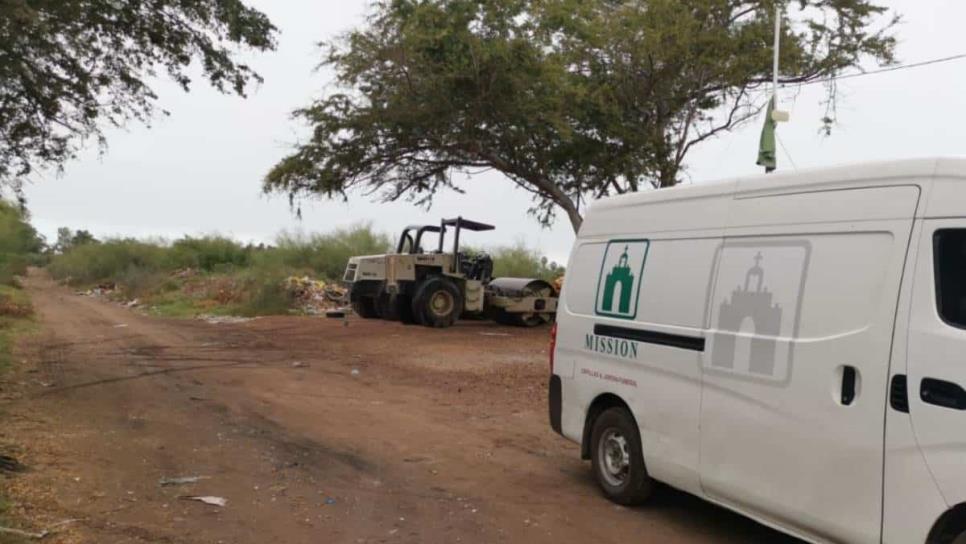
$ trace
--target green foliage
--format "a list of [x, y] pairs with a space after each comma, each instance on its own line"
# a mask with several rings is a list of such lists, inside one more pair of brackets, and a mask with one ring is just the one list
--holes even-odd
[[82, 245], [71, 249], [67, 252], [53, 257], [47, 268], [56, 279], [65, 280], [74, 285], [90, 285], [105, 282], [117, 282], [132, 269], [148, 272], [159, 272], [165, 269], [170, 261], [167, 257], [169, 249], [158, 244], [130, 239], [115, 239], [96, 244]]
[[244, 246], [230, 239], [218, 235], [198, 238], [186, 237], [177, 241], [172, 245], [169, 257], [173, 265], [179, 268], [190, 268], [210, 272], [220, 268], [243, 267], [251, 264], [253, 248]]
[[[312, 127], [312, 136], [266, 175], [265, 190], [287, 193], [293, 200], [312, 195], [339, 197], [354, 189], [381, 193], [388, 201], [407, 197], [426, 204], [440, 190], [455, 187], [453, 173], [493, 168], [534, 195], [533, 213], [547, 225], [558, 208], [564, 210], [576, 230], [581, 221], [580, 205], [584, 199], [676, 184], [686, 155], [694, 145], [746, 122], [758, 112], [771, 74], [774, 0], [380, 0], [365, 26], [332, 43], [322, 63], [335, 71], [339, 88], [295, 113]], [[889, 20], [879, 24], [884, 9], [872, 0], [800, 0], [790, 4], [783, 37], [783, 82], [811, 82], [860, 65], [863, 60], [892, 62], [895, 43]]]
[[242, 279], [243, 286], [242, 291], [246, 295], [244, 299], [238, 306], [235, 311], [242, 316], [272, 315], [288, 313], [295, 302], [290, 292], [284, 287], [283, 282], [286, 276], [283, 270], [272, 270], [256, 269], [245, 274]]
[[38, 166], [59, 166], [74, 156], [81, 142], [92, 138], [104, 143], [101, 125], [119, 126], [130, 120], [146, 121], [153, 115], [156, 96], [148, 82], [157, 73], [165, 73], [187, 91], [193, 65], [201, 68], [207, 80], [218, 90], [243, 95], [251, 80], [261, 81], [251, 68], [235, 59], [240, 49], [273, 50], [276, 30], [264, 14], [245, 5], [242, 0], [155, 0], [148, 2], [105, 0], [4, 0], [0, 2], [0, 184], [15, 184]]
[[15, 338], [19, 334], [23, 332], [28, 328], [33, 311], [31, 303], [25, 292], [15, 287], [0, 285], [0, 374], [9, 367]]
[[275, 247], [269, 251], [261, 252], [255, 256], [257, 266], [264, 268], [285, 268], [300, 271], [311, 272], [324, 278], [333, 279], [341, 278], [350, 257], [360, 255], [382, 254], [390, 251], [393, 245], [388, 235], [374, 232], [369, 225], [363, 224], [344, 229], [338, 229], [332, 233], [307, 235], [299, 233], [284, 233], [278, 237]]
[[63, 227], [57, 229], [57, 240], [52, 249], [58, 253], [63, 253], [68, 251], [74, 247], [89, 244], [95, 244], [100, 242], [88, 230], [83, 230], [71, 231], [69, 228]]
[[512, 277], [537, 278], [551, 281], [565, 274], [565, 268], [541, 255], [536, 251], [527, 247], [521, 243], [511, 246], [498, 248], [490, 253], [494, 260], [494, 277]]
[[44, 245], [43, 240], [29, 224], [19, 208], [3, 200], [0, 200], [0, 284], [10, 285], [14, 280], [14, 276], [24, 274], [27, 267], [38, 259]]
[[[340, 280], [350, 256], [388, 252], [391, 246], [390, 237], [376, 232], [368, 225], [357, 225], [325, 234], [282, 234], [274, 247], [252, 247], [221, 236], [185, 237], [172, 243], [119, 239], [74, 246], [64, 253], [53, 256], [47, 268], [53, 277], [79, 287], [113, 283], [127, 298], [150, 299], [162, 315], [180, 316], [207, 313], [231, 312], [252, 315], [286, 313], [293, 305], [292, 294], [283, 287], [283, 279], [293, 275], [310, 275], [332, 280]], [[212, 285], [200, 285], [209, 280]]]

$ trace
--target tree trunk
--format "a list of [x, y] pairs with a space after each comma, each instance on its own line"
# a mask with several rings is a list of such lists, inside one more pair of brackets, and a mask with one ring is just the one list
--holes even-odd
[[572, 200], [566, 199], [569, 206], [561, 205], [567, 213], [575, 234], [578, 234], [583, 220]]

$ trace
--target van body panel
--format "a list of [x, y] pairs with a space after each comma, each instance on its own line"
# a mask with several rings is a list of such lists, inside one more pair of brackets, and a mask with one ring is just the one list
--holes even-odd
[[[885, 453], [883, 523], [883, 543], [888, 544], [902, 544], [925, 541], [934, 523], [947, 506], [917, 444], [910, 412], [901, 410], [903, 399], [908, 403], [908, 394], [904, 399], [899, 390], [894, 392], [890, 390], [890, 397], [895, 394], [895, 408], [890, 398], [890, 406], [886, 408]], [[907, 256], [897, 313], [890, 380], [906, 378], [908, 385], [907, 353], [908, 335], [912, 293], [915, 280], [922, 229], [922, 220], [915, 223]]]
[[[935, 286], [919, 280], [932, 272], [932, 257], [922, 261], [930, 233], [913, 234], [919, 220], [963, 226], [966, 207], [966, 159], [919, 159], [780, 173], [613, 197], [592, 204], [572, 252], [558, 318], [555, 373], [562, 376], [562, 434], [575, 441], [584, 441], [590, 404], [602, 395], [615, 395], [628, 405], [640, 428], [644, 461], [651, 476], [807, 540], [819, 542], [924, 542], [931, 527], [949, 506], [966, 502], [966, 431], [965, 410], [918, 406], [921, 380], [943, 376], [966, 388], [966, 365], [961, 364], [966, 328], [950, 327], [937, 316]], [[889, 407], [891, 378], [907, 374], [911, 415]], [[628, 312], [601, 313], [601, 298]]]
[[962, 217], [966, 208], [966, 191], [964, 187], [966, 181], [961, 178], [944, 177], [935, 179], [932, 183], [928, 202], [922, 217], [929, 218], [949, 218]]
[[[597, 238], [581, 242], [573, 252], [558, 314], [557, 355], [563, 366], [555, 373], [573, 376], [574, 391], [570, 400], [581, 409], [574, 412], [586, 414], [594, 400], [606, 393], [616, 395], [632, 409], [642, 435], [642, 449], [652, 476], [672, 486], [691, 492], [699, 492], [698, 461], [698, 416], [701, 382], [701, 354], [693, 349], [684, 349], [649, 340], [629, 340], [620, 336], [652, 336], [660, 339], [681, 338], [699, 341], [703, 338], [704, 310], [700, 304], [681, 303], [697, 295], [697, 300], [703, 299], [709, 287], [707, 272], [712, 266], [716, 252], [721, 243], [720, 231], [692, 233], [682, 237], [631, 238], [618, 234], [612, 239]], [[620, 260], [614, 261], [612, 257], [627, 251], [633, 281], [627, 287], [638, 302], [622, 316], [615, 308], [605, 308], [601, 297], [608, 296], [607, 281], [613, 277]], [[648, 246], [642, 263], [634, 258], [634, 244]], [[565, 424], [565, 435], [576, 432]], [[609, 294], [616, 299], [621, 297], [618, 290]]]
[[729, 181], [714, 184], [682, 186], [671, 191], [650, 191], [601, 200], [594, 203], [584, 220], [579, 233], [580, 239], [612, 239], [627, 235], [634, 235], [645, 232], [652, 238], [661, 233], [673, 233], [677, 236], [684, 236], [688, 233], [698, 236], [709, 233], [719, 233], [726, 223], [730, 200], [737, 185], [737, 181]]
[[[908, 334], [908, 375], [909, 407], [917, 442], [947, 505], [951, 507], [966, 502], [966, 392], [958, 399], [955, 391], [966, 387], [966, 324], [962, 306], [951, 310], [958, 322], [941, 313], [938, 299], [943, 289], [960, 288], [957, 304], [966, 306], [966, 298], [962, 298], [962, 283], [966, 283], [966, 274], [954, 278], [961, 285], [940, 287], [937, 283], [939, 240], [936, 234], [945, 231], [966, 232], [966, 217], [957, 219], [928, 219], [923, 221], [912, 296], [912, 302]], [[961, 253], [966, 247], [961, 243], [954, 248]], [[930, 388], [929, 380], [940, 385]]]

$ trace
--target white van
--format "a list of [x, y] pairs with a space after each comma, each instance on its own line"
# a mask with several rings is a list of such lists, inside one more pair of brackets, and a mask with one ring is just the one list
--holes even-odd
[[966, 275], [966, 159], [928, 159], [786, 173], [621, 196], [598, 201], [588, 213], [570, 257], [551, 350], [550, 421], [555, 431], [580, 444], [583, 458], [591, 460], [599, 485], [609, 498], [624, 505], [644, 500], [657, 480], [742, 513], [782, 531], [815, 542], [951, 543], [966, 537]]

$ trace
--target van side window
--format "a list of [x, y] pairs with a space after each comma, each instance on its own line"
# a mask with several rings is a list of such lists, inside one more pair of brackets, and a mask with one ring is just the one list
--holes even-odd
[[950, 325], [966, 329], [966, 229], [943, 229], [936, 232], [934, 236], [934, 246], [937, 298], [939, 314]]

